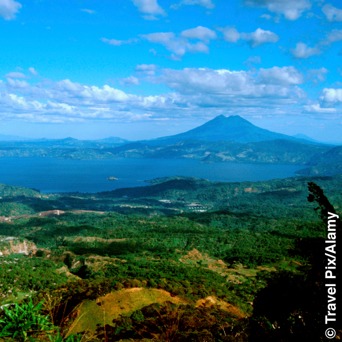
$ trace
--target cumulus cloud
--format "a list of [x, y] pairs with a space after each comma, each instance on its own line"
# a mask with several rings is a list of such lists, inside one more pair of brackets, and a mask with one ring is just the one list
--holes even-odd
[[241, 34], [241, 38], [247, 41], [252, 47], [256, 47], [263, 44], [268, 43], [274, 43], [278, 41], [279, 37], [274, 33], [270, 31], [261, 29], [262, 28], [258, 28], [255, 32], [249, 33], [243, 33]]
[[222, 28], [220, 29], [223, 33], [225, 40], [232, 43], [236, 43], [240, 39], [244, 40], [248, 42], [250, 46], [254, 48], [266, 43], [276, 43], [279, 39], [278, 35], [270, 31], [259, 28], [255, 31], [249, 33], [239, 32], [234, 28], [229, 27], [227, 28]]
[[279, 98], [296, 96], [300, 96], [300, 90], [294, 86], [301, 82], [301, 75], [293, 68], [289, 67], [281, 68], [263, 69], [257, 74], [246, 71], [233, 71], [225, 69], [216, 69], [201, 68], [197, 69], [193, 68], [188, 68], [181, 70], [164, 70], [160, 79], [172, 89], [177, 91], [181, 94], [196, 94], [202, 97], [220, 97], [224, 96], [225, 101], [234, 96], [236, 100], [243, 97], [259, 99], [263, 97], [270, 97]]
[[292, 55], [297, 58], [300, 59], [305, 59], [310, 57], [316, 55], [320, 54], [321, 50], [317, 47], [310, 47], [306, 45], [306, 44], [302, 42], [298, 42], [295, 48], [291, 50]]
[[299, 102], [304, 98], [303, 93], [299, 86], [302, 81], [302, 75], [293, 67], [276, 67], [250, 71], [238, 70], [199, 68], [187, 68], [179, 70], [169, 69], [161, 69], [152, 64], [143, 64], [135, 66], [136, 75], [123, 79], [121, 83], [139, 85], [140, 78], [153, 84], [160, 84], [169, 89], [163, 94], [159, 94], [147, 96], [132, 94], [106, 84], [102, 86], [78, 83], [69, 79], [65, 79], [57, 82], [46, 80], [33, 80], [29, 83], [21, 79], [8, 79], [4, 82], [0, 82], [0, 103], [4, 117], [19, 117], [26, 120], [35, 121], [58, 122], [84, 120], [131, 120], [140, 118], [159, 119], [169, 118], [170, 115], [181, 116], [186, 112], [190, 115], [206, 115], [209, 107], [213, 115], [223, 112], [227, 114], [236, 110], [249, 111], [262, 110], [272, 112]]
[[10, 20], [14, 19], [16, 15], [22, 6], [20, 3], [14, 0], [0, 0], [0, 17], [2, 17], [6, 20]]
[[313, 113], [313, 114], [317, 113], [322, 114], [326, 113], [327, 114], [332, 113], [336, 113], [337, 110], [335, 108], [321, 107], [322, 106], [318, 103], [314, 103], [316, 104], [305, 105], [304, 108], [304, 112], [309, 113]]
[[294, 67], [290, 66], [291, 67], [274, 67], [267, 69], [260, 69], [259, 74], [260, 79], [262, 82], [275, 84], [282, 85], [298, 85], [303, 83], [303, 77], [301, 73]]
[[46, 110], [50, 110], [54, 112], [66, 114], [75, 114], [75, 113], [77, 109], [76, 107], [65, 103], [57, 103], [49, 100], [45, 106]]
[[173, 57], [177, 58], [182, 57], [185, 53], [189, 52], [194, 53], [205, 53], [209, 51], [208, 44], [210, 40], [216, 38], [216, 33], [206, 27], [198, 26], [198, 27], [182, 31], [178, 36], [172, 32], [160, 32], [142, 35], [142, 37], [150, 42], [160, 44], [164, 46], [168, 50], [173, 53]]
[[181, 32], [181, 36], [190, 39], [195, 39], [200, 40], [204, 42], [208, 42], [213, 39], [216, 39], [216, 32], [212, 30], [202, 26], [197, 26], [196, 28], [188, 29]]
[[105, 85], [101, 87], [77, 83], [67, 79], [58, 82], [46, 81], [32, 85], [18, 79], [7, 79], [6, 86], [0, 92], [0, 103], [2, 110], [3, 117], [14, 118], [14, 117], [37, 122], [59, 122], [85, 120], [90, 118], [95, 119], [110, 119], [119, 113], [123, 113], [128, 104], [133, 107], [135, 103], [143, 102], [137, 96], [125, 93], [124, 91]]
[[16, 109], [21, 109], [27, 111], [32, 111], [41, 110], [44, 106], [40, 102], [35, 100], [33, 101], [28, 100], [21, 96], [11, 93], [7, 94], [6, 94], [4, 99], [4, 103], [13, 107]]
[[154, 33], [143, 35], [142, 38], [143, 38], [150, 42], [159, 44], [163, 45], [166, 49], [179, 56], [181, 56], [185, 54], [187, 50], [187, 40], [185, 39], [179, 38], [172, 32], [156, 32], [158, 33]]
[[63, 92], [66, 98], [76, 98], [80, 99], [85, 100], [89, 103], [102, 102], [122, 102], [126, 101], [130, 98], [126, 93], [121, 90], [113, 88], [108, 85], [104, 85], [103, 87], [91, 86], [83, 85], [73, 82], [67, 79], [57, 83], [57, 89]]
[[323, 95], [322, 93], [321, 99], [323, 102], [332, 103], [342, 103], [342, 88], [324, 88], [323, 91]]
[[291, 20], [296, 20], [307, 10], [311, 9], [311, 4], [309, 0], [251, 0], [244, 0], [245, 4], [251, 6], [265, 8], [271, 12], [279, 15], [283, 15], [286, 19]]
[[293, 56], [299, 59], [304, 59], [319, 54], [332, 44], [338, 42], [342, 40], [342, 30], [337, 29], [333, 29], [335, 30], [330, 31], [323, 40], [319, 41], [316, 46], [312, 47], [309, 47], [306, 43], [300, 42], [297, 43], [295, 48], [290, 50]]
[[331, 5], [332, 4], [328, 4], [322, 7], [322, 10], [326, 17], [328, 21], [333, 22], [341, 22], [342, 20], [342, 9], [337, 8]]
[[144, 18], [147, 19], [155, 19], [159, 16], [162, 16], [166, 14], [164, 10], [159, 5], [157, 0], [132, 0], [133, 4], [137, 7], [140, 12], [144, 14]]

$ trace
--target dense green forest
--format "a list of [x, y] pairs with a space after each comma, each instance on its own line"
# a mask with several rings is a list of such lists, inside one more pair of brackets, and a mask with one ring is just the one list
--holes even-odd
[[[326, 290], [324, 284], [324, 244], [327, 226], [327, 211], [341, 212], [342, 204], [341, 187], [342, 176], [328, 177], [299, 177], [261, 182], [226, 183], [179, 177], [155, 179], [148, 186], [115, 190], [111, 192], [92, 194], [42, 194], [34, 190], [0, 185], [0, 249], [1, 253], [0, 302], [0, 341], [253, 341], [325, 341]], [[337, 337], [341, 338], [341, 325], [336, 324]]]

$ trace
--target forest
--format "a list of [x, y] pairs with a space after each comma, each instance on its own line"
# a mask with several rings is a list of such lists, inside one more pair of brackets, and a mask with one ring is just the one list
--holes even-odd
[[[341, 213], [342, 197], [340, 192], [342, 176], [325, 177], [297, 177], [260, 182], [227, 183], [180, 177], [156, 179], [145, 187], [121, 189], [97, 194], [68, 193], [64, 194], [42, 194], [36, 190], [0, 185], [0, 262], [1, 266], [0, 289], [0, 341], [246, 341], [325, 341], [327, 298], [324, 275], [324, 268], [326, 264], [325, 245], [329, 212]], [[331, 324], [336, 332], [336, 339], [342, 337], [341, 319]], [[340, 240], [341, 223], [337, 220], [337, 246]]]

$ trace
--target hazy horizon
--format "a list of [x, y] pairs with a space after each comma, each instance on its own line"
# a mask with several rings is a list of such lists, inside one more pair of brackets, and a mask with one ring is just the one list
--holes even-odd
[[[121, 139], [131, 142], [143, 140], [155, 139], [157, 138], [166, 137], [166, 135], [151, 136], [145, 139], [130, 139], [120, 136], [108, 136], [90, 139], [88, 138], [80, 138], [73, 136], [50, 137], [43, 136], [39, 137], [33, 137], [15, 136], [3, 134], [0, 134], [0, 140], [6, 141], [31, 140], [61, 140], [66, 139], [87, 140], [92, 141], [108, 139], [114, 138]], [[304, 139], [311, 140], [315, 141], [319, 143], [335, 144], [337, 145], [342, 144], [342, 140], [336, 141], [320, 141], [313, 138], [305, 134], [299, 133], [288, 137], [296, 137], [300, 139]], [[184, 133], [185, 131], [174, 132], [175, 135], [180, 133]], [[195, 126], [188, 129], [191, 130], [199, 126]], [[274, 132], [283, 134], [285, 133], [279, 132]]]

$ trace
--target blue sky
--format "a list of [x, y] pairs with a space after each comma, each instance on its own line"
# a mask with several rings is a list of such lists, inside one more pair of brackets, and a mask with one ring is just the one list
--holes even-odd
[[34, 137], [60, 138], [70, 136], [82, 139], [92, 139], [114, 136], [135, 140], [174, 134], [193, 128], [219, 115], [239, 115], [261, 127], [291, 135], [302, 133], [321, 141], [342, 142], [342, 5], [341, 1], [307, 0], [59, 0], [0, 0], [0, 134]]

